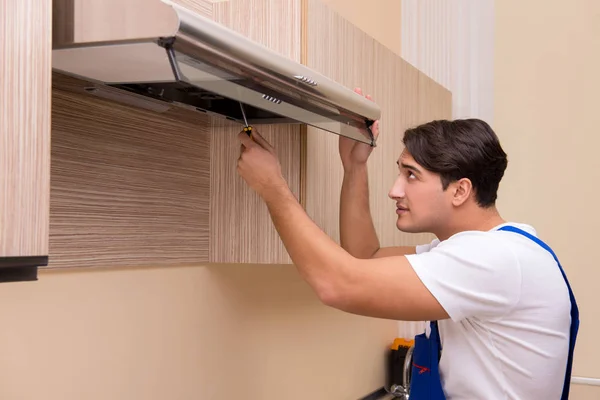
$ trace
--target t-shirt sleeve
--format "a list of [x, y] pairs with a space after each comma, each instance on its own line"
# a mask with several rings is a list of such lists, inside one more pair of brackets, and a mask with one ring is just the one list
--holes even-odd
[[453, 321], [459, 321], [471, 317], [490, 319], [501, 317], [509, 311], [519, 301], [521, 290], [521, 271], [517, 257], [504, 241], [487, 232], [464, 232], [438, 244], [430, 250], [406, 256], [416, 273], [424, 284], [445, 310]]

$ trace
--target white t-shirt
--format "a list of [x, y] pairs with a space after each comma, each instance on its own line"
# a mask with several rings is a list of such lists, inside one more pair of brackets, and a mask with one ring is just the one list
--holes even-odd
[[[451, 319], [438, 321], [442, 345], [440, 368], [443, 388], [449, 400], [460, 399], [521, 399], [526, 400], [559, 399], [563, 388], [569, 346], [570, 302], [568, 290], [557, 264], [551, 254], [532, 240], [514, 232], [498, 231], [502, 224], [487, 232], [477, 231], [461, 232], [442, 242], [436, 239], [432, 243], [417, 247], [417, 254], [406, 256], [419, 277], [449, 315]], [[532, 226], [512, 223], [504, 225], [511, 225], [537, 236]]]

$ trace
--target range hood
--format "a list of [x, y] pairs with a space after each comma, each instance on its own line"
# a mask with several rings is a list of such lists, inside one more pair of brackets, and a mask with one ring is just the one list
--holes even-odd
[[[275, 52], [203, 16], [165, 0], [161, 0], [159, 12], [144, 16], [145, 30], [140, 37], [111, 38], [107, 40], [81, 40], [54, 44], [52, 55], [53, 69], [95, 83], [88, 89], [92, 92], [107, 89], [114, 100], [136, 97], [150, 101], [154, 104], [183, 107], [198, 112], [213, 114], [243, 123], [242, 102], [249, 124], [303, 123], [374, 146], [375, 142], [370, 128], [374, 120], [380, 119], [380, 109], [377, 104], [307, 67]], [[112, 10], [113, 15], [119, 14], [119, 10]]]

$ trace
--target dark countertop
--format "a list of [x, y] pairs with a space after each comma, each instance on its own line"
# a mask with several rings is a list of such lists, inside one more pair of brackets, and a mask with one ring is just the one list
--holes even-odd
[[398, 397], [394, 396], [394, 395], [387, 392], [383, 386], [375, 391], [357, 400], [384, 400], [401, 399]]

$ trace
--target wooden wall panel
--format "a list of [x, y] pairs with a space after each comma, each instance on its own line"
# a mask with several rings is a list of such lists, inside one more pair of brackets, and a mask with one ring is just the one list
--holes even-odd
[[[240, 150], [240, 146], [237, 136], [240, 131], [239, 125], [223, 120], [214, 120], [211, 130], [211, 169], [212, 173], [211, 184], [211, 210], [210, 233], [211, 237], [210, 250], [210, 262], [245, 263], [290, 263], [290, 259], [277, 232], [273, 226], [266, 206], [257, 194], [253, 192], [238, 174], [236, 168]], [[267, 141], [273, 144], [281, 161], [283, 174], [295, 195], [299, 196], [300, 142], [298, 138], [298, 126], [291, 125], [277, 126], [256, 125], [255, 127]]]
[[173, 2], [183, 6], [201, 15], [209, 18], [213, 18], [213, 6], [214, 0], [172, 0]]
[[[365, 93], [371, 94], [382, 109], [380, 140], [369, 161], [370, 204], [375, 226], [382, 246], [401, 245], [412, 245], [430, 241], [433, 237], [428, 234], [408, 234], [399, 232], [395, 225], [396, 218], [394, 202], [386, 196], [397, 174], [396, 161], [403, 149], [402, 142], [403, 131], [408, 127], [437, 118], [451, 118], [451, 96], [448, 91], [428, 78], [386, 47], [372, 39], [357, 27], [347, 22], [318, 0], [306, 0], [305, 12], [306, 22], [303, 28], [307, 43], [304, 62], [309, 66], [350, 88], [361, 87]], [[338, 137], [323, 132], [309, 126], [307, 140], [307, 167], [306, 208], [310, 216], [335, 240], [339, 240], [339, 199], [343, 172], [338, 153]]]
[[210, 149], [209, 120], [195, 125], [177, 121], [156, 113], [102, 100], [95, 97], [55, 87], [53, 92], [50, 242], [50, 267], [104, 267], [197, 264], [208, 261], [209, 235], [208, 229], [210, 189]]
[[301, 0], [230, 0], [213, 4], [213, 19], [218, 22], [279, 53], [293, 60], [300, 61], [301, 51], [300, 37], [301, 33]]
[[[211, 155], [212, 170], [211, 181], [212, 192], [211, 201], [211, 215], [210, 228], [212, 237], [210, 261], [220, 263], [290, 263], [291, 261], [273, 225], [267, 208], [239, 177], [236, 170], [237, 159], [239, 155], [239, 142], [236, 137], [242, 127], [216, 119], [210, 132], [213, 136]], [[213, 4], [214, 20], [294, 60], [300, 61], [300, 36], [301, 0], [231, 0], [226, 2]], [[298, 196], [300, 194], [302, 127], [296, 123], [291, 125], [257, 126], [258, 131], [277, 148], [284, 173], [293, 192]]]
[[51, 1], [18, 0], [0, 0], [0, 256], [46, 256], [48, 252], [50, 153], [51, 40]]
[[[373, 58], [375, 43], [373, 39], [318, 1], [307, 1], [304, 33], [306, 44], [304, 64], [343, 85], [352, 88], [359, 85], [368, 93], [372, 93], [375, 79]], [[335, 240], [339, 240], [339, 200], [343, 171], [338, 152], [338, 136], [309, 126], [307, 130], [306, 171], [306, 210], [316, 223], [330, 236]]]
[[[206, 122], [206, 135], [217, 140], [203, 142], [211, 146], [207, 155], [210, 159], [210, 181], [206, 185], [215, 188], [210, 199], [210, 229], [200, 225], [201, 237], [186, 241], [164, 226], [162, 239], [170, 243], [174, 239], [189, 250], [177, 254], [151, 254], [143, 255], [134, 251], [130, 258], [123, 255], [127, 246], [140, 250], [142, 236], [139, 230], [131, 232], [120, 248], [116, 248], [106, 256], [118, 259], [118, 263], [102, 261], [104, 265], [128, 265], [145, 262], [155, 264], [171, 257], [171, 263], [209, 260], [216, 263], [249, 262], [272, 263], [289, 263], [290, 259], [271, 221], [267, 210], [256, 194], [252, 192], [237, 174], [236, 167], [239, 150], [237, 135], [242, 126], [216, 118]], [[251, 2], [236, 0], [219, 3], [195, 0], [176, 0], [181, 4], [204, 14], [211, 13], [215, 20], [295, 60], [300, 60], [300, 0], [273, 1], [265, 0]], [[292, 191], [299, 195], [300, 189], [301, 124], [257, 127], [280, 152], [280, 159]], [[93, 242], [82, 243], [79, 250], [72, 250], [60, 265], [75, 265], [77, 260], [86, 261], [84, 248]], [[74, 95], [81, 90], [81, 83], [66, 78], [61, 84], [63, 89]], [[186, 223], [191, 224], [196, 211], [183, 207], [179, 216], [188, 215]], [[105, 121], [99, 120], [91, 129], [95, 132], [106, 132]], [[66, 186], [80, 183], [78, 174], [72, 174], [66, 178]], [[170, 109], [165, 115], [189, 121], [189, 117]], [[149, 215], [135, 216], [135, 223], [144, 228]], [[203, 240], [205, 234], [211, 235], [210, 256], [203, 253], [208, 247]], [[131, 123], [131, 118], [137, 118], [133, 111], [126, 115], [121, 115], [122, 123]], [[104, 110], [113, 116], [125, 105], [115, 104], [112, 108]], [[136, 172], [127, 170], [127, 166], [118, 164], [133, 179]], [[117, 226], [105, 220], [105, 228], [112, 229]], [[114, 195], [120, 194], [122, 187], [113, 188]], [[192, 196], [181, 201], [198, 201], [197, 197]], [[130, 131], [133, 140], [143, 140]], [[60, 149], [68, 159], [68, 148]], [[84, 212], [96, 214], [98, 210], [88, 209]], [[167, 199], [159, 199], [155, 202], [158, 206]], [[67, 248], [60, 248], [59, 255], [67, 252]], [[157, 235], [154, 245], [158, 246], [160, 241]], [[181, 129], [179, 125], [173, 125], [172, 130]], [[176, 143], [170, 151], [177, 151]], [[53, 215], [58, 210], [53, 207]], [[107, 181], [106, 186], [113, 185]], [[198, 248], [192, 250], [196, 243]], [[201, 151], [198, 156], [203, 157]]]
[[375, 2], [360, 0], [323, 0], [321, 1], [345, 19], [385, 46], [399, 55], [401, 54], [401, 14], [404, 0], [378, 0]]

